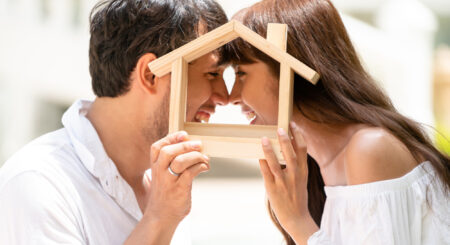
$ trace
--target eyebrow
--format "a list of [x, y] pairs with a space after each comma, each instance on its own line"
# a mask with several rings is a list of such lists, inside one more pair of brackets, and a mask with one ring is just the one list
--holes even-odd
[[209, 66], [208, 69], [216, 68], [220, 67], [219, 62], [215, 62]]

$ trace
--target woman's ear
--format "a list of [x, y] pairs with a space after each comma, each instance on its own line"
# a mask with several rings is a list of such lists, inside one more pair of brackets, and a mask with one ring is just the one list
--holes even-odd
[[152, 53], [147, 53], [142, 56], [139, 59], [136, 66], [136, 71], [137, 81], [142, 89], [148, 93], [155, 93], [156, 91], [156, 85], [155, 76], [150, 70], [148, 66], [149, 63], [157, 59], [156, 55]]

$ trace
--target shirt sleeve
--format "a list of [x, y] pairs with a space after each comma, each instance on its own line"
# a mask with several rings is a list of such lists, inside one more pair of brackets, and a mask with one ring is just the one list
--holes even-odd
[[67, 193], [63, 193], [61, 189], [40, 173], [32, 171], [28, 171], [20, 174], [14, 177], [7, 182], [0, 191], [0, 239], [3, 244], [15, 244], [19, 245], [32, 244], [85, 244], [80, 226], [70, 206], [70, 200], [67, 200]]

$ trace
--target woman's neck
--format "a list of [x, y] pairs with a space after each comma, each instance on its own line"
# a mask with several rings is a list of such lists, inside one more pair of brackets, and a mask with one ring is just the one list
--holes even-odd
[[366, 125], [360, 124], [333, 125], [314, 122], [306, 118], [300, 111], [296, 111], [293, 115], [293, 119], [301, 130], [307, 147], [307, 151], [310, 156], [315, 159], [320, 168], [322, 176], [326, 186], [346, 185], [346, 180], [343, 154], [348, 143], [354, 134], [361, 129], [367, 127]]

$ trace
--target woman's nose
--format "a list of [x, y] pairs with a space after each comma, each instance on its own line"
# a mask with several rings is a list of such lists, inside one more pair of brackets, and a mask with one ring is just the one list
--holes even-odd
[[233, 104], [234, 105], [238, 105], [242, 104], [241, 93], [242, 87], [240, 82], [236, 81], [233, 87], [232, 91], [229, 97], [229, 103]]

